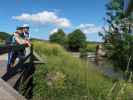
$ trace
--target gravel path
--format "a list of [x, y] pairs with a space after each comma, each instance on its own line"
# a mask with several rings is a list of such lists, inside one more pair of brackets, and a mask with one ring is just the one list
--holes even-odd
[[7, 60], [8, 55], [6, 54], [2, 55], [0, 55], [0, 77], [6, 73]]

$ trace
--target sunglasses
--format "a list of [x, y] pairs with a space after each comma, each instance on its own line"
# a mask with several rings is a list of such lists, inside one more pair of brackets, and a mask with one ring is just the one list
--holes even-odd
[[25, 28], [29, 30], [29, 27], [23, 27]]

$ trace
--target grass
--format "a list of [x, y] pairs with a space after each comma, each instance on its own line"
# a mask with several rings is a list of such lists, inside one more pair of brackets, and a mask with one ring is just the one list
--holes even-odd
[[94, 69], [92, 65], [90, 64], [87, 65], [85, 62], [77, 58], [75, 58], [70, 54], [63, 49], [63, 48], [56, 44], [52, 44], [38, 41], [34, 41], [35, 50], [43, 57], [47, 57], [47, 64], [38, 66], [34, 75], [34, 92], [33, 90], [34, 95], [34, 99], [36, 98], [40, 98], [40, 100], [45, 100], [43, 99], [50, 100], [106, 100], [106, 97], [109, 90], [113, 84], [111, 80], [103, 76], [98, 70]]
[[51, 44], [47, 42], [39, 41], [33, 41], [34, 46], [37, 53], [43, 58], [47, 57], [47, 64], [37, 66], [36, 70], [33, 76], [33, 81], [34, 85], [33, 92], [33, 100], [133, 100], [133, 84], [126, 81], [118, 81], [118, 80], [114, 82], [110, 78], [106, 77], [96, 69], [95, 68], [91, 63], [88, 63], [88, 64], [81, 60], [77, 58], [74, 58], [71, 54], [67, 52], [60, 46], [56, 44]]
[[89, 52], [95, 52], [96, 50], [96, 46], [99, 44], [97, 43], [87, 43], [86, 51], [87, 50]]

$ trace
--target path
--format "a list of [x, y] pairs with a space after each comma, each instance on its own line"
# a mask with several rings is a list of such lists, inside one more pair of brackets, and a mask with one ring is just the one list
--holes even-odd
[[8, 55], [6, 54], [2, 55], [0, 55], [0, 77], [2, 77], [6, 72], [7, 60]]

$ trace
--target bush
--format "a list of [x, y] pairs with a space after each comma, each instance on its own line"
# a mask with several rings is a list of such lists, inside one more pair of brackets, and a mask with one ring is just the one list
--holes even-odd
[[85, 34], [80, 30], [78, 29], [74, 31], [68, 35], [68, 45], [70, 50], [73, 51], [79, 51], [80, 48], [85, 48], [86, 46], [86, 38]]
[[57, 43], [63, 46], [65, 45], [65, 34], [63, 30], [61, 29], [59, 29], [59, 30], [51, 35], [50, 36], [50, 42], [55, 43]]

